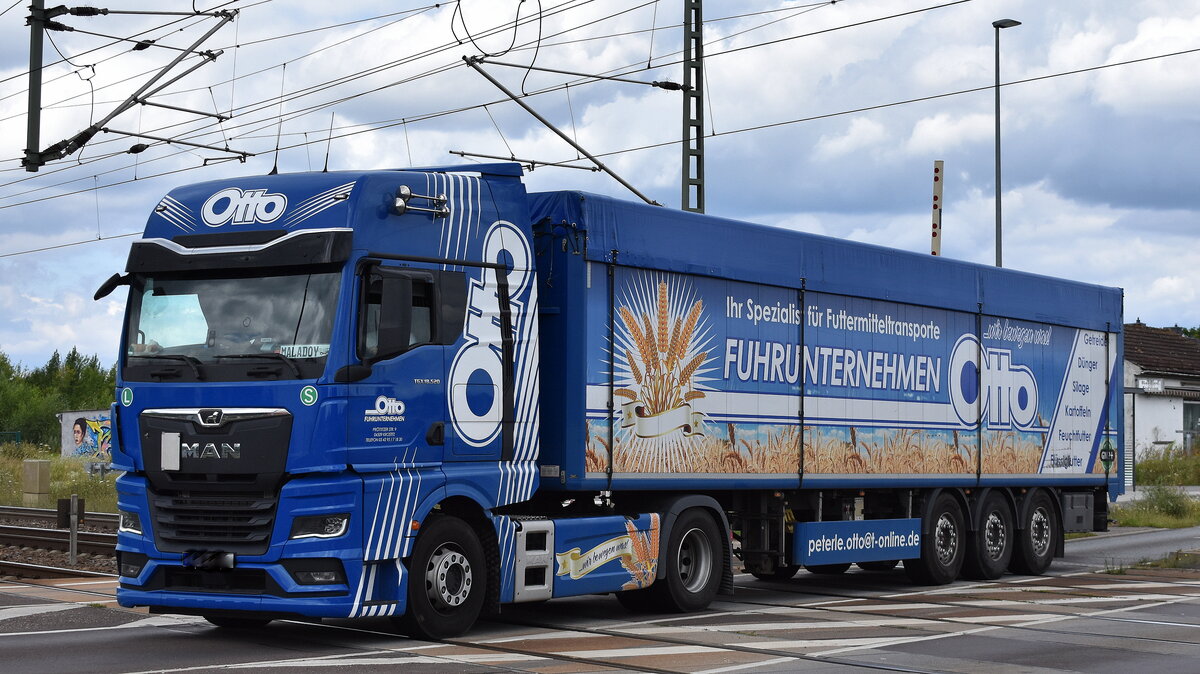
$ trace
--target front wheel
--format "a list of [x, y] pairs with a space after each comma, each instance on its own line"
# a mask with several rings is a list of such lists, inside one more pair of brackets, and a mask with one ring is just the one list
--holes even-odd
[[662, 609], [678, 612], [688, 612], [700, 610], [708, 606], [717, 594], [722, 572], [723, 548], [718, 525], [705, 509], [691, 508], [683, 512], [676, 520], [672, 527], [665, 554], [660, 556], [666, 563], [665, 577], [649, 587], [650, 595], [657, 600]]
[[426, 521], [416, 542], [409, 566], [407, 610], [400, 620], [401, 628], [416, 638], [436, 640], [460, 636], [470, 629], [478, 617], [484, 604], [487, 574], [482, 546], [475, 532], [466, 522], [452, 516], [436, 515]]
[[941, 585], [953, 582], [960, 572], [964, 560], [966, 543], [966, 529], [964, 525], [964, 515], [957, 499], [949, 493], [941, 493], [929, 511], [932, 524], [928, 533], [921, 537], [919, 558], [904, 560], [905, 572], [914, 583], [925, 585]]
[[1062, 530], [1053, 502], [1045, 490], [1039, 490], [1032, 498], [1023, 522], [1023, 528], [1017, 532], [1016, 545], [1009, 568], [1017, 574], [1040, 575], [1050, 566]]

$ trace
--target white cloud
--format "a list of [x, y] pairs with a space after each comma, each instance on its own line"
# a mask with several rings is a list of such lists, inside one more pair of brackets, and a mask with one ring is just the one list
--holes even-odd
[[[1195, 72], [1200, 66], [1200, 52], [1186, 55], [1160, 59], [1103, 71], [1096, 76], [1095, 92], [1096, 100], [1122, 114], [1178, 118], [1194, 121], [1200, 117], [1200, 87], [1196, 86]], [[1200, 34], [1200, 16], [1194, 15], [1187, 18], [1171, 17], [1151, 17], [1139, 23], [1136, 37], [1112, 48], [1108, 62], [1118, 62], [1197, 48], [1196, 36]]]
[[822, 135], [816, 145], [815, 150], [817, 157], [827, 159], [844, 155], [869, 148], [886, 140], [887, 135], [886, 128], [881, 124], [868, 118], [856, 117], [851, 120], [844, 134], [838, 135]]
[[941, 152], [967, 144], [979, 142], [994, 137], [994, 119], [993, 115], [975, 114], [956, 115], [951, 113], [939, 113], [933, 116], [921, 119], [914, 124], [912, 132], [907, 141], [907, 148], [910, 153], [917, 154]]

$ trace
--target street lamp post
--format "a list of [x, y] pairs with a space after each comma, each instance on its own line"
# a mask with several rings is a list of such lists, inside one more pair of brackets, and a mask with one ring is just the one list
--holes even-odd
[[995, 211], [995, 266], [1002, 267], [1002, 220], [1001, 197], [1001, 143], [1000, 110], [1000, 29], [1021, 26], [1021, 22], [1011, 19], [1003, 19], [992, 22], [995, 32]]

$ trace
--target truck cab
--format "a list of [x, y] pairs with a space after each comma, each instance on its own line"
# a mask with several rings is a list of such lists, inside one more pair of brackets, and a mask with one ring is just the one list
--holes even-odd
[[[127, 472], [118, 480], [120, 604], [202, 615], [227, 624], [284, 616], [339, 617], [406, 614], [405, 566], [419, 529], [433, 511], [453, 511], [477, 539], [498, 539], [491, 509], [530, 497], [537, 485], [536, 308], [529, 226], [519, 169], [513, 165], [479, 166], [470, 174], [431, 170], [279, 175], [202, 183], [173, 190], [154, 207], [143, 237], [132, 245], [125, 274], [109, 280], [98, 296], [122, 284], [130, 287], [118, 369], [115, 466]], [[461, 549], [436, 552], [453, 578], [427, 597], [435, 615], [463, 600], [462, 584], [491, 574], [494, 596], [513, 585]]]

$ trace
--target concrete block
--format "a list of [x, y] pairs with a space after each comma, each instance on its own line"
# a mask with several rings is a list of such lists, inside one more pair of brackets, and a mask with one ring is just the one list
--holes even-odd
[[50, 491], [50, 460], [43, 460], [28, 459], [23, 461], [23, 470], [22, 491], [27, 494], [48, 495]]

